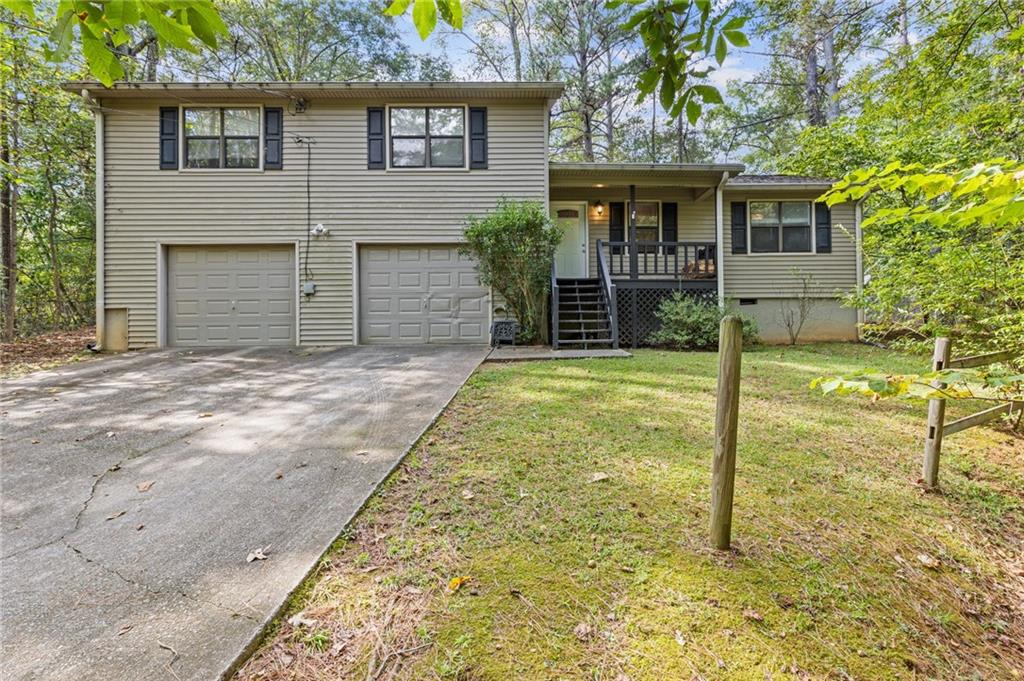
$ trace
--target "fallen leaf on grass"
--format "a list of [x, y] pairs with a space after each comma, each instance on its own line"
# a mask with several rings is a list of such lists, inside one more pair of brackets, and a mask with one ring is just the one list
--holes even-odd
[[449, 591], [454, 592], [458, 591], [463, 585], [473, 580], [471, 576], [457, 576], [449, 581], [448, 587]]
[[467, 488], [461, 491], [461, 497], [465, 500], [472, 500], [475, 496], [472, 490]]
[[247, 555], [246, 562], [262, 561], [267, 559], [267, 553], [269, 552], [270, 546], [268, 546], [251, 550]]
[[126, 514], [126, 510], [123, 510], [116, 512], [106, 517], [106, 520], [112, 520], [117, 518]]
[[677, 644], [681, 646], [685, 646], [687, 642], [683, 636], [680, 630], [676, 630], [674, 633], [674, 637]]
[[305, 617], [305, 611], [303, 610], [288, 619], [288, 624], [296, 628], [303, 627], [312, 628], [317, 624], [317, 620], [308, 618]]
[[581, 622], [574, 628], [573, 632], [580, 641], [585, 641], [591, 637], [593, 633], [592, 627], [587, 622]]
[[763, 622], [764, 620], [763, 616], [757, 611], [751, 608], [743, 609], [743, 617], [749, 620], [759, 622]]
[[609, 479], [610, 477], [607, 473], [603, 472], [595, 472], [590, 476], [589, 482], [594, 483], [603, 481]]
[[149, 480], [137, 484], [137, 488], [138, 492], [143, 493], [148, 491], [155, 484], [155, 480]]
[[917, 555], [918, 561], [927, 568], [932, 569], [937, 569], [941, 564], [939, 560], [925, 553], [921, 553]]

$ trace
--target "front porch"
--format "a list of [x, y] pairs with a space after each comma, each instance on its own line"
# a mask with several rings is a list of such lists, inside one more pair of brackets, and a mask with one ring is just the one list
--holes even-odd
[[721, 188], [727, 178], [743, 170], [740, 165], [620, 164], [552, 163], [550, 173], [550, 208], [564, 235], [553, 267], [552, 290], [552, 345], [589, 348], [643, 345], [658, 323], [654, 313], [662, 300], [677, 290], [713, 302], [719, 298], [719, 240], [722, 229]]

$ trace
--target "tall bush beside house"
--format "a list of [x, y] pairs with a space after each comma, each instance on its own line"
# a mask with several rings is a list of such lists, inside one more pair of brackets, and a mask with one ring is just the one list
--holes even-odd
[[862, 293], [851, 300], [867, 311], [872, 322], [864, 327], [867, 337], [896, 338], [913, 349], [929, 350], [935, 336], [953, 337], [959, 350], [967, 355], [1006, 349], [1024, 355], [1024, 162], [995, 158], [959, 170], [944, 164], [934, 168], [894, 162], [883, 168], [873, 167], [855, 171], [833, 185], [824, 198], [830, 205], [871, 196], [881, 206], [871, 210], [862, 223], [867, 279]]
[[530, 201], [502, 200], [493, 211], [482, 217], [472, 216], [467, 220], [465, 234], [466, 243], [460, 249], [462, 253], [476, 259], [481, 283], [499, 293], [520, 324], [520, 337], [523, 342], [547, 341], [547, 318], [551, 267], [556, 249], [561, 239], [561, 232], [553, 222], [542, 204]]
[[[677, 350], [712, 350], [717, 348], [721, 319], [729, 312], [716, 305], [697, 300], [680, 292], [676, 292], [661, 302], [656, 314], [662, 326], [648, 337], [647, 342], [652, 345]], [[754, 320], [742, 317], [743, 346], [755, 343], [757, 339], [757, 326]]]

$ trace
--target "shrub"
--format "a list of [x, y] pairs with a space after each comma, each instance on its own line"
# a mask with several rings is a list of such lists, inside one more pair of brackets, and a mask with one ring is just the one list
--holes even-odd
[[[699, 301], [680, 292], [676, 292], [661, 302], [656, 314], [661, 323], [660, 328], [648, 337], [647, 342], [654, 346], [680, 350], [712, 350], [717, 348], [719, 335], [720, 322], [727, 312], [716, 305]], [[742, 323], [744, 346], [757, 342], [757, 326], [754, 320], [741, 317]]]
[[561, 233], [542, 204], [528, 201], [502, 200], [492, 212], [482, 217], [468, 217], [465, 233], [466, 242], [460, 251], [475, 258], [481, 283], [498, 292], [520, 324], [520, 337], [524, 342], [545, 341], [547, 334], [547, 321], [551, 266], [556, 249], [561, 239]]

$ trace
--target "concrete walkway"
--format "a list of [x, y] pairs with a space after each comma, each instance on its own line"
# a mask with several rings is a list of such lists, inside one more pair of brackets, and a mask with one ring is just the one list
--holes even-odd
[[570, 359], [610, 358], [627, 358], [633, 356], [628, 352], [621, 349], [564, 349], [554, 350], [549, 346], [511, 346], [505, 345], [494, 348], [487, 357], [487, 361], [494, 362], [528, 361]]
[[[484, 347], [419, 347], [415, 348], [354, 348], [329, 351], [269, 350], [135, 353], [39, 373], [2, 384], [2, 529], [0, 533], [0, 652], [3, 679], [214, 679], [227, 672], [376, 487], [441, 410], [488, 352]], [[262, 548], [267, 559], [247, 562], [249, 553]]]

